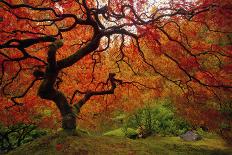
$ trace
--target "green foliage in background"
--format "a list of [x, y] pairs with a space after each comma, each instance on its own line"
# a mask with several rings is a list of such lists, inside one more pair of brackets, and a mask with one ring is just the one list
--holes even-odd
[[164, 100], [156, 100], [148, 102], [146, 106], [145, 107], [138, 110], [128, 117], [126, 121], [125, 122], [125, 126], [128, 127], [136, 129], [140, 127], [142, 127], [149, 131], [162, 135], [171, 135], [176, 136], [184, 133], [192, 127], [183, 119], [175, 114], [175, 110], [171, 105], [171, 104], [170, 100], [166, 99]]
[[25, 143], [29, 142], [35, 139], [44, 135], [46, 135], [46, 131], [41, 129], [37, 129], [36, 125], [30, 124], [19, 123], [14, 125], [8, 126], [4, 126], [0, 124], [0, 152], [7, 152], [16, 148], [20, 146]]

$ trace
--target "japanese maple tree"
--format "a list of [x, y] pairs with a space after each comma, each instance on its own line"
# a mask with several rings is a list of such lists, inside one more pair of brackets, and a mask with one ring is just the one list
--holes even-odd
[[[1, 107], [11, 108], [15, 106], [27, 106], [22, 102], [24, 98], [34, 97], [36, 89], [38, 97], [54, 102], [62, 117], [62, 128], [68, 130], [76, 128], [76, 117], [85, 103], [95, 96], [94, 100], [99, 100], [96, 96], [108, 95], [113, 94], [119, 89], [115, 96], [119, 97], [126, 92], [124, 87], [145, 88], [153, 90], [154, 96], [164, 96], [167, 89], [171, 90], [175, 89], [175, 93], [172, 91], [166, 95], [174, 94], [183, 115], [188, 114], [187, 110], [193, 107], [202, 110], [207, 100], [224, 105], [223, 101], [228, 100], [231, 107], [232, 71], [232, 12], [230, 0], [223, 0], [219, 1], [209, 0], [188, 1], [184, 0], [172, 0], [163, 2], [158, 2], [142, 0], [40, 0], [0, 0], [0, 40], [1, 88]], [[219, 117], [215, 112], [211, 112], [210, 117]], [[232, 117], [224, 117], [230, 124]], [[136, 91], [135, 97], [139, 97], [140, 93]], [[11, 99], [11, 105], [7, 102]], [[188, 105], [179, 103], [189, 103]]]

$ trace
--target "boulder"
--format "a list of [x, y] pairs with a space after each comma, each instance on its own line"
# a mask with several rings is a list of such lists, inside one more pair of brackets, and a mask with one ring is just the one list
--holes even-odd
[[202, 139], [202, 137], [197, 133], [193, 131], [188, 131], [184, 134], [180, 135], [180, 138], [186, 141], [197, 141]]

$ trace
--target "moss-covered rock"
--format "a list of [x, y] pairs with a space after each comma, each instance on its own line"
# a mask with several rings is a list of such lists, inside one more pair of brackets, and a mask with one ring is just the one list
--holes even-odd
[[138, 134], [138, 133], [135, 129], [131, 128], [120, 128], [110, 131], [107, 132], [102, 135], [107, 136], [113, 136], [122, 137], [126, 137], [130, 138], [135, 139]]

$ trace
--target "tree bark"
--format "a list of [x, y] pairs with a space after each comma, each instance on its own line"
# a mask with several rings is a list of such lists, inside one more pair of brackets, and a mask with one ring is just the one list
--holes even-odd
[[39, 90], [38, 95], [43, 99], [51, 100], [54, 101], [60, 112], [62, 119], [62, 128], [65, 130], [75, 130], [76, 128], [76, 115], [73, 110], [73, 108], [69, 105], [67, 100], [65, 96], [62, 92], [55, 90], [54, 91], [56, 92], [48, 91], [43, 91], [46, 90], [46, 87], [40, 87]]
[[55, 102], [61, 114], [62, 118], [62, 128], [65, 130], [71, 130], [76, 129], [76, 115], [73, 110], [73, 109], [68, 103], [66, 98], [64, 94], [60, 92], [57, 92], [57, 94], [53, 101]]
[[56, 50], [62, 46], [62, 42], [58, 40], [59, 41], [56, 41], [49, 46], [48, 55], [47, 62], [48, 60], [48, 65], [44, 74], [44, 78], [39, 88], [38, 92], [38, 96], [39, 96], [43, 99], [51, 100], [51, 101], [55, 102], [55, 103], [59, 110], [61, 114], [62, 120], [62, 128], [65, 130], [75, 130], [76, 128], [76, 116], [73, 110], [72, 106], [70, 106], [64, 94], [61, 92], [55, 89], [54, 84], [55, 86], [56, 81], [59, 71], [57, 68], [56, 57]]

